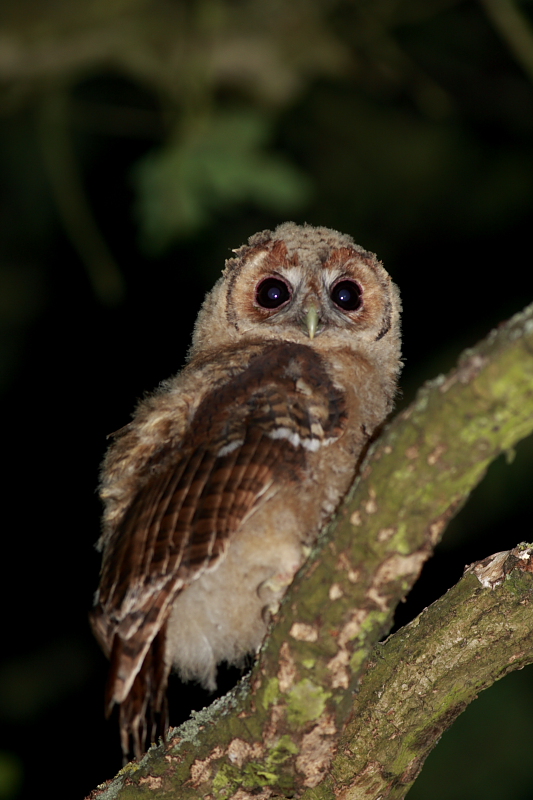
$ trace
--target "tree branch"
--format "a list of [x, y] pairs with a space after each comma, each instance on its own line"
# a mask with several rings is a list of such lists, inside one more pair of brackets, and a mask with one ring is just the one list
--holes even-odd
[[[313, 797], [328, 796], [328, 783], [318, 786], [326, 777], [353, 706], [353, 695], [367, 659], [390, 624], [395, 607], [410, 589], [450, 519], [482, 477], [490, 461], [533, 430], [533, 305], [493, 332], [475, 348], [464, 353], [457, 368], [422, 388], [413, 404], [394, 420], [370, 451], [350, 496], [327, 534], [290, 589], [275, 626], [249, 679], [177, 731], [167, 745], [151, 749], [140, 764], [130, 765], [108, 787], [93, 794], [95, 798], [133, 797], [134, 787], [155, 787], [158, 797], [211, 795], [222, 798], [287, 796], [307, 788]], [[415, 772], [423, 757], [419, 751], [414, 756]]]
[[436, 745], [442, 734], [477, 695], [509, 672], [522, 668], [533, 661], [533, 547], [519, 546], [512, 550], [499, 553], [469, 567], [458, 584], [406, 626], [383, 643], [376, 646], [354, 704], [352, 720], [345, 730], [332, 770], [332, 796], [339, 798], [349, 789], [350, 800], [369, 800], [380, 796], [398, 800], [407, 794], [429, 753]]

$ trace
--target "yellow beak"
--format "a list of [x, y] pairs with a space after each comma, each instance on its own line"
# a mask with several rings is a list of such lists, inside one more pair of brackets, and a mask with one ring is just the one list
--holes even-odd
[[310, 339], [312, 340], [316, 333], [318, 327], [319, 321], [319, 316], [317, 308], [312, 302], [308, 310], [305, 318], [307, 330]]

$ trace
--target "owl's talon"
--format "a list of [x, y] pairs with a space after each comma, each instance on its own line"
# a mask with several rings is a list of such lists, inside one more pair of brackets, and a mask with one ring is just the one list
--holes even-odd
[[295, 571], [275, 575], [261, 583], [257, 588], [257, 594], [260, 599], [266, 599], [269, 595], [278, 596], [284, 593], [287, 587], [291, 584], [294, 577]]
[[269, 627], [272, 621], [272, 620], [279, 610], [280, 606], [280, 602], [274, 602], [263, 607], [261, 613], [262, 620], [266, 627]]

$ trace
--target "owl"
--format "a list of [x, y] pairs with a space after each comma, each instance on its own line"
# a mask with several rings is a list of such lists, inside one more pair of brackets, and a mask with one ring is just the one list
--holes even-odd
[[221, 277], [206, 298], [197, 318], [186, 367], [138, 405], [132, 421], [117, 433], [102, 465], [101, 494], [105, 509], [100, 547], [103, 554], [100, 583], [91, 617], [93, 630], [111, 664], [106, 696], [107, 713], [118, 703], [123, 752], [141, 755], [156, 723], [164, 732], [167, 682], [171, 669], [214, 690], [218, 663], [242, 665], [246, 655], [257, 651], [285, 591], [352, 482], [365, 449], [391, 409], [400, 367], [399, 292], [378, 260], [349, 237], [331, 229], [288, 223], [256, 234], [227, 261]]

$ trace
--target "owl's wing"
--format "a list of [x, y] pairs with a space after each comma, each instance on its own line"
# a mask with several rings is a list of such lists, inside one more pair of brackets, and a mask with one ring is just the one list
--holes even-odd
[[289, 481], [297, 481], [304, 466], [307, 453], [338, 437], [343, 427], [345, 414], [343, 394], [329, 380], [318, 355], [308, 347], [287, 344], [268, 347], [242, 372], [211, 392], [200, 405], [183, 442], [164, 444], [149, 466], [150, 473], [105, 549], [98, 600], [91, 619], [95, 633], [112, 660], [107, 699], [108, 709], [120, 702], [123, 729], [138, 730], [139, 720], [143, 726], [147, 702], [158, 712], [161, 708], [169, 670], [164, 658], [165, 623], [176, 595], [204, 571], [215, 567], [225, 552], [232, 535], [264, 498]]

